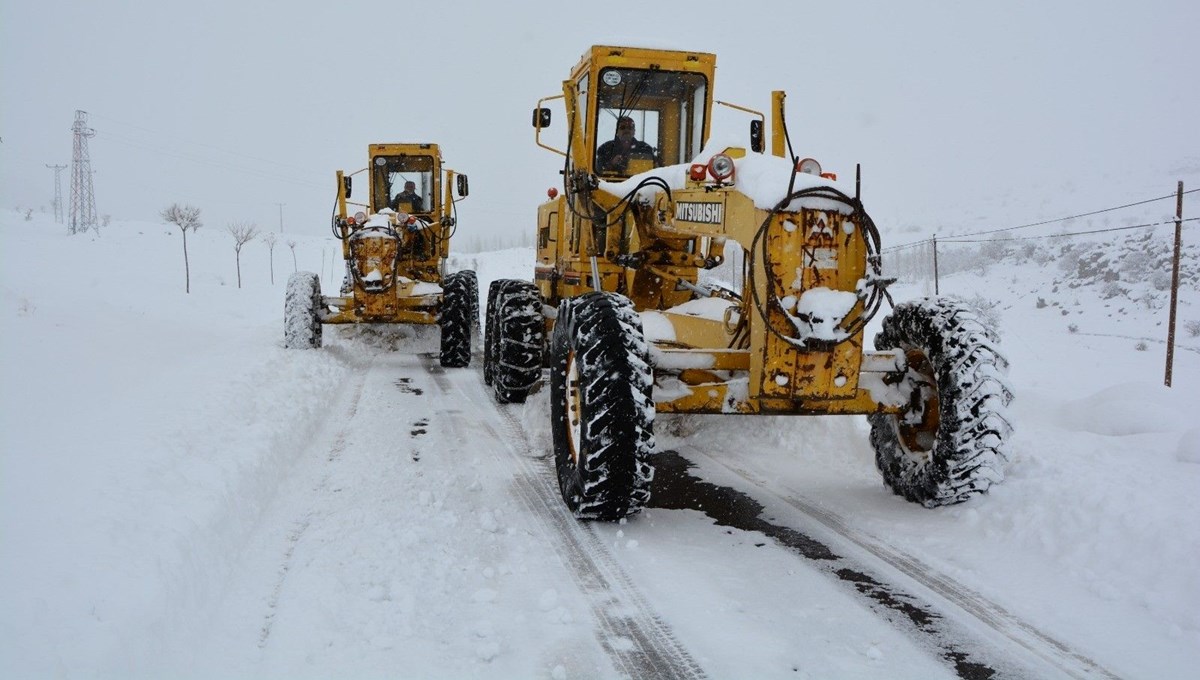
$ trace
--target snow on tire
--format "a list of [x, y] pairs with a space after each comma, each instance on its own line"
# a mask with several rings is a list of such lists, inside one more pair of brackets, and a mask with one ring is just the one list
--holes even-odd
[[503, 287], [515, 280], [509, 279], [499, 279], [491, 281], [489, 287], [485, 313], [486, 314], [484, 334], [484, 362], [483, 373], [485, 385], [491, 385], [493, 381], [493, 370], [494, 362], [492, 358], [493, 346], [493, 334], [495, 327], [493, 320], [496, 296]]
[[284, 347], [291, 349], [305, 349], [320, 348], [322, 344], [322, 326], [319, 314], [322, 302], [318, 275], [310, 272], [296, 272], [289, 278], [285, 295], [285, 311], [284, 322], [285, 328]]
[[479, 339], [480, 331], [478, 288], [478, 279], [475, 271], [471, 270], [465, 270], [457, 273], [466, 280], [465, 286], [471, 291], [469, 298], [471, 304], [468, 316], [469, 320], [469, 328], [473, 339], [472, 348]]
[[551, 390], [551, 414], [556, 468], [563, 498], [571, 511], [579, 518], [615, 521], [640, 511], [649, 500], [653, 469], [649, 461], [654, 448], [653, 424], [655, 413], [651, 390], [652, 376], [640, 320], [628, 298], [613, 293], [591, 292], [560, 304], [552, 341]]
[[1006, 379], [1008, 363], [998, 349], [998, 338], [980, 322], [975, 313], [964, 303], [949, 298], [928, 298], [898, 305], [883, 322], [882, 331], [874, 338], [877, 349], [903, 349], [910, 365], [900, 386], [910, 395], [908, 408], [899, 414], [874, 414], [868, 417], [871, 427], [870, 440], [876, 454], [876, 463], [886, 485], [908, 500], [932, 507], [962, 502], [1003, 480], [1011, 428], [1006, 409], [1013, 396]]
[[485, 382], [491, 384], [496, 401], [500, 403], [523, 402], [541, 377], [545, 333], [540, 294], [535, 285], [525, 281], [505, 279], [493, 282], [490, 289], [485, 337]]
[[473, 271], [461, 271], [447, 275], [442, 282], [443, 296], [439, 315], [440, 337], [440, 366], [460, 368], [469, 366], [471, 355], [471, 316], [473, 311], [478, 309], [476, 277]]

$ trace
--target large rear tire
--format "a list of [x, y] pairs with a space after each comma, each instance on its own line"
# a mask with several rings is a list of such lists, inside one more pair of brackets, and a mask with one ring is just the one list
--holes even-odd
[[439, 317], [440, 333], [440, 364], [444, 367], [462, 368], [469, 365], [471, 356], [472, 322], [470, 317], [478, 308], [476, 277], [474, 271], [460, 271], [448, 275], [442, 280], [443, 296]]
[[493, 282], [490, 288], [485, 337], [484, 379], [486, 383], [491, 384], [496, 401], [500, 403], [523, 402], [540, 379], [543, 358], [545, 326], [540, 295], [536, 285], [525, 281], [504, 279]]
[[628, 298], [612, 293], [592, 292], [560, 304], [552, 341], [551, 412], [556, 467], [562, 495], [569, 509], [579, 518], [615, 521], [640, 511], [649, 500], [653, 469], [649, 460], [654, 448], [652, 376], [640, 320]]
[[513, 280], [509, 279], [498, 279], [490, 282], [489, 287], [485, 312], [484, 344], [483, 349], [484, 359], [483, 374], [485, 385], [493, 384], [494, 361], [492, 360], [493, 334], [495, 327], [493, 320], [493, 313], [495, 309], [495, 298], [504, 285]]
[[319, 313], [322, 304], [319, 279], [317, 274], [309, 272], [297, 272], [289, 277], [285, 295], [285, 315], [284, 322], [285, 328], [284, 347], [291, 349], [309, 349], [320, 348], [322, 344], [322, 326]]
[[998, 350], [998, 337], [983, 325], [966, 304], [949, 298], [929, 298], [896, 306], [875, 339], [877, 349], [903, 349], [908, 360], [908, 371], [898, 387], [908, 394], [908, 408], [899, 414], [872, 414], [870, 438], [884, 482], [895, 493], [929, 508], [963, 502], [1003, 480], [1011, 428], [1006, 409], [1013, 396], [1006, 379], [1008, 363]]

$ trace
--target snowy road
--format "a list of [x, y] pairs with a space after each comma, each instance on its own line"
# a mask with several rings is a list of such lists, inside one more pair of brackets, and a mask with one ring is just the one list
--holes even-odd
[[305, 462], [262, 523], [211, 629], [223, 632], [196, 660], [204, 674], [223, 675], [252, 669], [264, 675], [425, 675], [432, 669], [442, 676], [703, 677], [702, 671], [658, 619], [594, 534], [574, 522], [554, 499], [524, 438], [482, 396], [476, 372], [444, 372], [428, 354], [380, 353], [358, 366], [328, 410], [329, 418], [302, 458]]
[[[476, 369], [442, 370], [432, 354], [383, 351], [361, 360], [334, 400], [285, 491], [265, 516], [209, 629], [222, 632], [194, 660], [204, 675], [252, 671], [265, 676], [362, 675], [485, 677], [603, 677], [676, 678], [723, 677], [876, 677], [885, 667], [890, 677], [1109, 677], [1106, 672], [923, 564], [745, 471], [727, 468], [694, 447], [659, 453], [654, 503], [644, 515], [620, 525], [578, 523], [560, 500], [546, 443], [520, 419], [537, 417], [546, 395], [535, 395], [526, 407], [493, 405]], [[706, 482], [688, 472], [692, 465], [705, 468]]]
[[[988, 677], [1186, 678], [1200, 662], [1200, 594], [1192, 565], [1200, 540], [1200, 434], [1193, 415], [1200, 392], [1200, 354], [1178, 352], [1175, 390], [1161, 388], [1161, 357], [1122, 338], [1150, 336], [1158, 313], [1069, 288], [1045, 310], [1034, 305], [1061, 269], [1012, 263], [986, 279], [963, 275], [950, 283], [966, 293], [974, 286], [1005, 299], [1004, 342], [1013, 364], [1017, 429], [1007, 480], [979, 500], [933, 511], [903, 501], [880, 484], [862, 418], [659, 416], [653, 506], [625, 524], [581, 524], [566, 515], [551, 471], [547, 393], [534, 393], [527, 404], [494, 405], [477, 367], [442, 372], [430, 360], [437, 338], [329, 326], [322, 350], [296, 352], [281, 348], [281, 290], [262, 274], [239, 290], [214, 269], [230, 255], [219, 233], [198, 232], [192, 295], [160, 282], [176, 280], [179, 243], [155, 225], [133, 225], [90, 241], [12, 222], [0, 253], [54, 252], [84, 280], [67, 282], [35, 258], [9, 257], [1, 271], [4, 394], [0, 462], [0, 675], [11, 677], [943, 678]], [[480, 272], [480, 284], [525, 273], [532, 254], [525, 250], [470, 256], [457, 264]], [[321, 262], [321, 242], [302, 246], [300, 261]]]

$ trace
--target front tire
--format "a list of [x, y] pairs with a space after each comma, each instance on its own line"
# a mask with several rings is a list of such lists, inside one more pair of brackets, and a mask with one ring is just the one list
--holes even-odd
[[322, 303], [318, 274], [308, 272], [297, 272], [289, 277], [285, 295], [285, 315], [284, 322], [285, 328], [284, 347], [290, 349], [311, 349], [320, 348], [322, 344], [322, 326], [319, 314]]
[[443, 295], [439, 318], [441, 338], [440, 347], [440, 364], [444, 367], [462, 368], [469, 365], [471, 356], [472, 314], [478, 307], [476, 278], [474, 271], [460, 271], [448, 275], [442, 280]]
[[551, 413], [556, 467], [562, 495], [569, 509], [579, 518], [615, 521], [640, 511], [649, 500], [653, 469], [649, 461], [654, 448], [652, 378], [641, 322], [628, 299], [614, 293], [592, 292], [564, 302], [560, 307], [552, 339], [551, 390]]
[[908, 360], [908, 370], [899, 387], [908, 393], [908, 407], [900, 414], [872, 414], [870, 438], [884, 482], [895, 493], [927, 507], [956, 504], [987, 491], [990, 486], [1003, 480], [1011, 428], [1006, 410], [1013, 396], [1006, 379], [1008, 363], [998, 350], [998, 337], [987, 329], [966, 304], [949, 298], [929, 298], [896, 306], [874, 341], [878, 349], [903, 349]]
[[492, 386], [497, 403], [523, 402], [541, 377], [545, 329], [540, 295], [536, 286], [528, 281], [505, 279], [493, 282], [489, 292], [484, 358], [484, 381]]

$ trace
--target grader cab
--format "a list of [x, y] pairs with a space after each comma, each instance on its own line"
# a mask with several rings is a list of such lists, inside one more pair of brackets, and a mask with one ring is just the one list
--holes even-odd
[[[722, 414], [868, 415], [878, 468], [892, 491], [929, 507], [964, 501], [1002, 479], [1010, 428], [1004, 412], [1010, 396], [996, 339], [964, 304], [948, 299], [928, 299], [895, 306], [870, 352], [864, 349], [864, 329], [887, 295], [880, 254], [880, 234], [861, 202], [858, 177], [850, 192], [814, 160], [793, 155], [784, 117], [784, 92], [772, 94], [772, 154], [764, 153], [765, 116], [742, 106], [728, 106], [758, 115], [749, 125], [749, 147], [709, 147], [716, 56], [712, 54], [595, 45], [585, 53], [558, 95], [540, 100], [532, 118], [538, 145], [564, 156], [563, 187], [538, 208], [535, 281], [494, 281], [488, 295], [484, 377], [500, 402], [524, 400], [548, 364], [556, 467], [564, 501], [580, 518], [617, 519], [638, 511], [649, 500], [655, 412]], [[733, 288], [701, 282], [700, 272], [723, 266], [729, 247], [741, 254]], [[559, 149], [542, 140], [554, 117], [545, 102], [562, 98], [567, 142]]]
[[[285, 310], [285, 346], [297, 348], [321, 347], [321, 324], [383, 323], [440, 325], [442, 366], [461, 367], [469, 364], [471, 352], [471, 331], [477, 320], [477, 283], [474, 271], [445, 272], [446, 258], [457, 222], [455, 203], [468, 195], [467, 177], [445, 167], [437, 144], [371, 144], [368, 167], [350, 175], [338, 170], [336, 210], [332, 219], [333, 235], [342, 242], [345, 274], [339, 296], [322, 296], [317, 274], [299, 271], [289, 280]], [[353, 176], [366, 173], [366, 198], [353, 202]]]

